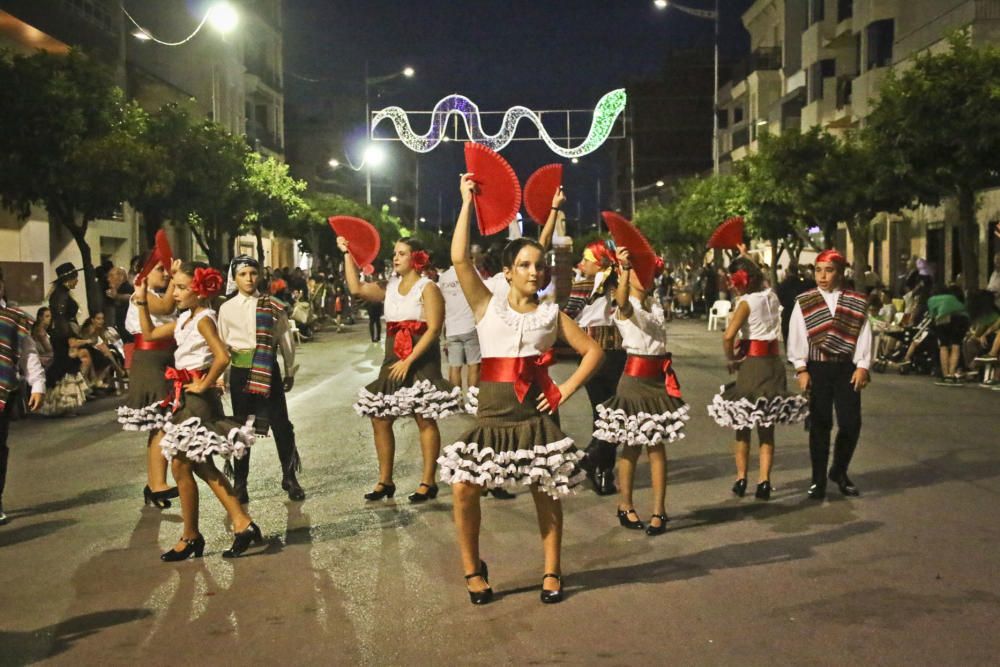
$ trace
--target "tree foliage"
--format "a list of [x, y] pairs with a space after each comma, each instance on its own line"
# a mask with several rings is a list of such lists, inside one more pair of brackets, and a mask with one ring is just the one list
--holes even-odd
[[966, 289], [978, 287], [978, 263], [976, 255], [979, 234], [976, 191], [1000, 185], [1000, 50], [992, 46], [973, 46], [968, 31], [949, 36], [949, 51], [917, 55], [911, 68], [899, 73], [891, 72], [883, 84], [878, 103], [869, 116], [867, 128], [879, 157], [893, 169], [895, 176], [904, 181], [922, 204], [937, 205], [944, 199], [954, 197], [958, 204], [962, 271]]
[[336, 247], [335, 236], [328, 223], [328, 218], [337, 215], [344, 215], [358, 217], [368, 221], [376, 228], [382, 241], [379, 253], [375, 261], [376, 268], [391, 259], [393, 243], [402, 236], [403, 229], [396, 218], [379, 209], [338, 194], [330, 193], [312, 193], [306, 195], [305, 200], [310, 209], [303, 230], [302, 240], [309, 250], [326, 261], [339, 261], [341, 254]]
[[115, 86], [110, 71], [81, 53], [73, 51], [64, 56], [41, 52], [28, 56], [0, 52], [0, 123], [0, 203], [25, 218], [33, 204], [45, 206], [50, 220], [69, 231], [80, 251], [90, 311], [100, 308], [102, 296], [95, 280], [93, 257], [85, 235], [92, 220], [112, 215], [156, 168], [158, 153], [140, 140], [147, 118], [136, 105], [126, 102], [123, 92]]

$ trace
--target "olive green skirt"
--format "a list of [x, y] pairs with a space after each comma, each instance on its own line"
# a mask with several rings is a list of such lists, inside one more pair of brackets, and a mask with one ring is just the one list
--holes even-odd
[[808, 416], [808, 400], [804, 395], [788, 392], [785, 366], [781, 357], [777, 356], [748, 357], [740, 365], [736, 382], [722, 386], [708, 407], [708, 413], [719, 426], [737, 430], [801, 422]]

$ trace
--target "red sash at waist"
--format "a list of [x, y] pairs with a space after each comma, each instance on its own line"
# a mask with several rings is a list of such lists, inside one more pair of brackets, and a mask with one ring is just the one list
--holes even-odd
[[658, 378], [663, 377], [665, 381], [665, 389], [667, 394], [675, 398], [681, 398], [681, 392], [679, 382], [676, 374], [672, 367], [672, 357], [669, 353], [663, 356], [635, 356], [630, 354], [627, 358], [624, 373], [629, 376], [640, 378]]
[[172, 367], [168, 367], [165, 372], [164, 377], [173, 384], [173, 393], [159, 404], [163, 407], [171, 406], [172, 412], [176, 412], [180, 405], [184, 386], [194, 381], [199, 379], [205, 375], [204, 371], [193, 369], [177, 369]]
[[522, 403], [532, 383], [537, 384], [548, 400], [550, 410], [554, 413], [562, 399], [561, 392], [549, 376], [547, 368], [554, 362], [553, 351], [549, 350], [545, 354], [526, 357], [489, 357], [481, 359], [480, 379], [484, 381], [513, 383], [518, 400]]
[[745, 340], [740, 343], [740, 348], [741, 356], [746, 357], [763, 357], [778, 356], [780, 353], [780, 347], [777, 338], [770, 340]]
[[173, 338], [169, 338], [152, 341], [145, 340], [141, 334], [134, 334], [134, 349], [147, 351], [160, 350], [173, 350], [175, 346], [175, 342]]
[[413, 339], [414, 335], [421, 335], [427, 331], [427, 323], [413, 320], [388, 322], [386, 327], [387, 335], [394, 336], [393, 351], [400, 360], [406, 359], [413, 352]]

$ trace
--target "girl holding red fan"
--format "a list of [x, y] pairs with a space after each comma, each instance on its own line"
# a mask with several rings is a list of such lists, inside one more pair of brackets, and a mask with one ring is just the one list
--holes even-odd
[[[744, 253], [729, 266], [732, 286], [740, 297], [723, 337], [723, 350], [729, 362], [729, 371], [738, 373], [736, 382], [723, 386], [708, 407], [708, 412], [719, 426], [736, 430], [736, 439], [734, 447], [737, 477], [731, 492], [741, 497], [746, 493], [751, 431], [756, 428], [759, 442], [759, 481], [755, 495], [758, 499], [769, 500], [772, 489], [770, 479], [775, 441], [774, 425], [801, 422], [808, 416], [808, 400], [804, 396], [788, 392], [785, 368], [780, 354], [781, 310], [779, 300], [772, 290], [764, 287], [764, 276], [761, 269]], [[737, 346], [738, 334], [742, 342]]]
[[[169, 389], [164, 373], [173, 360], [174, 341], [170, 338], [154, 341], [147, 340], [143, 337], [136, 298], [134, 293], [129, 303], [124, 325], [134, 339], [134, 350], [129, 371], [129, 388], [126, 403], [117, 409], [118, 421], [124, 430], [147, 432], [147, 484], [144, 489], [144, 503], [163, 509], [171, 506], [170, 499], [178, 496], [178, 489], [167, 485], [167, 462], [154, 438], [164, 423], [163, 413], [157, 405]], [[159, 260], [146, 277], [146, 310], [155, 327], [176, 321], [176, 305], [168, 266]]]
[[379, 468], [379, 479], [374, 489], [363, 497], [371, 501], [394, 497], [396, 488], [393, 478], [395, 447], [393, 424], [398, 417], [413, 416], [418, 426], [423, 457], [423, 468], [420, 486], [407, 498], [415, 504], [437, 497], [438, 487], [435, 481], [436, 463], [440, 450], [440, 435], [437, 420], [463, 411], [461, 390], [443, 378], [439, 339], [444, 320], [444, 301], [438, 286], [422, 274], [430, 258], [414, 239], [404, 238], [396, 242], [393, 253], [393, 275], [384, 287], [377, 283], [362, 283], [356, 263], [349, 252], [349, 239], [338, 235], [337, 243], [344, 256], [346, 281], [351, 294], [371, 302], [384, 302], [387, 335], [384, 361], [377, 379], [360, 390], [354, 409], [359, 415], [371, 417]]
[[[561, 565], [562, 509], [560, 499], [585, 476], [578, 466], [583, 455], [559, 427], [556, 415], [557, 406], [576, 392], [601, 363], [602, 349], [554, 304], [540, 304], [537, 295], [545, 269], [542, 245], [525, 237], [509, 242], [502, 253], [503, 273], [511, 287], [505, 296], [492, 294], [477, 275], [469, 254], [469, 224], [475, 186], [472, 174], [464, 174], [460, 183], [463, 203], [451, 245], [451, 257], [464, 294], [474, 315], [483, 354], [476, 425], [446, 449], [440, 460], [443, 481], [453, 484], [454, 515], [467, 587], [472, 604], [486, 604], [493, 598], [486, 565], [479, 552], [481, 491], [520, 484], [531, 488], [545, 557], [540, 601], [553, 604], [562, 600]], [[567, 381], [557, 386], [548, 375], [547, 366], [552, 363], [552, 347], [559, 338], [579, 352], [583, 360]]]
[[[644, 529], [651, 536], [666, 532], [665, 494], [667, 469], [665, 444], [684, 437], [683, 431], [689, 408], [681, 398], [680, 388], [666, 344], [665, 316], [661, 307], [653, 301], [632, 267], [628, 249], [620, 245], [616, 252], [620, 279], [614, 293], [617, 306], [614, 322], [622, 338], [622, 345], [628, 355], [615, 395], [596, 407], [598, 416], [595, 421], [593, 436], [603, 441], [623, 446], [619, 467], [620, 500], [617, 515], [622, 526], [634, 530]], [[640, 519], [633, 505], [633, 491], [636, 463], [644, 444], [650, 461], [653, 495], [653, 511], [647, 528]], [[657, 262], [657, 270], [662, 271], [662, 262]]]
[[242, 458], [254, 441], [253, 420], [241, 425], [225, 417], [217, 382], [228, 365], [230, 359], [225, 345], [218, 334], [215, 311], [210, 308], [209, 301], [223, 290], [225, 282], [220, 272], [202, 263], [175, 261], [173, 274], [174, 298], [182, 313], [177, 320], [155, 326], [149, 312], [147, 281], [143, 280], [136, 289], [134, 302], [138, 309], [143, 340], [153, 341], [173, 339], [175, 343], [173, 367], [167, 369], [166, 377], [170, 384], [170, 393], [156, 405], [163, 419], [162, 427], [154, 437], [171, 466], [179, 491], [184, 528], [182, 537], [174, 547], [161, 555], [162, 560], [170, 562], [203, 555], [205, 541], [199, 530], [199, 496], [194, 473], [205, 481], [227, 511], [235, 533], [233, 546], [222, 554], [225, 558], [238, 557], [254, 542], [262, 545], [263, 539], [259, 528], [241, 506], [237, 495], [224, 475], [216, 468], [212, 456], [218, 454], [225, 458]]

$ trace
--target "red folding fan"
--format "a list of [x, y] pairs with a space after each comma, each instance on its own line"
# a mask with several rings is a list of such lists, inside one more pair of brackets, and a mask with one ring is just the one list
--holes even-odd
[[370, 223], [363, 219], [351, 216], [331, 216], [328, 221], [335, 234], [349, 240], [349, 252], [358, 267], [362, 267], [371, 264], [378, 254], [380, 247], [380, 238], [378, 232]]
[[511, 166], [496, 152], [483, 145], [474, 143], [465, 143], [466, 172], [474, 174], [474, 178], [479, 190], [474, 196], [474, 203], [479, 229], [484, 236], [488, 236], [503, 231], [515, 220], [521, 204], [521, 188], [517, 177]]
[[714, 231], [708, 242], [707, 247], [711, 249], [735, 249], [739, 244], [743, 243], [744, 225], [744, 219], [740, 216], [735, 216], [729, 218], [719, 225]]
[[552, 199], [558, 189], [562, 184], [563, 168], [561, 164], [556, 163], [543, 166], [534, 172], [525, 183], [524, 192], [524, 206], [530, 217], [539, 225], [544, 225], [548, 218], [552, 205]]
[[142, 280], [146, 278], [156, 265], [158, 263], [162, 263], [165, 269], [169, 272], [173, 260], [171, 247], [165, 230], [161, 229], [156, 232], [154, 247], [151, 251], [149, 256], [135, 280], [136, 285], [140, 284]]
[[652, 286], [655, 273], [656, 255], [648, 241], [634, 225], [619, 214], [609, 211], [603, 211], [602, 216], [614, 240], [617, 247], [624, 247], [628, 249], [633, 270], [645, 290]]

